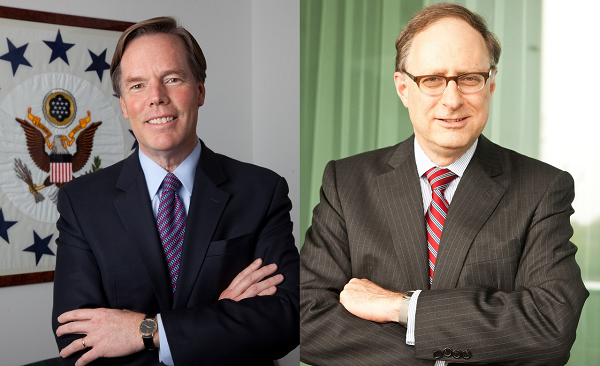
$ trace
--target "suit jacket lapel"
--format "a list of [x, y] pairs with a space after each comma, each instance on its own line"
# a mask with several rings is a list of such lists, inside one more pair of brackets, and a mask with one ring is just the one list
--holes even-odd
[[482, 135], [479, 139], [477, 149], [460, 182], [449, 209], [440, 244], [432, 289], [444, 289], [455, 288], [469, 250], [477, 234], [488, 219], [505, 193], [506, 189], [494, 181], [493, 177], [502, 174], [502, 167], [497, 152], [497, 147]]
[[413, 289], [424, 289], [428, 287], [427, 250], [426, 244], [424, 215], [421, 190], [414, 155], [413, 137], [398, 145], [388, 164], [394, 169], [377, 177], [378, 188], [382, 197], [381, 201], [387, 215], [395, 250], [397, 254], [403, 275], [403, 278], [407, 280], [406, 290]]
[[209, 149], [200, 140], [202, 150], [195, 176], [193, 190], [186, 225], [186, 229], [180, 265], [178, 283], [173, 306], [177, 308], [186, 307], [195, 285], [204, 261], [206, 253], [220, 218], [230, 196], [231, 195], [217, 186], [227, 179], [215, 152]]
[[163, 252], [154, 217], [145, 178], [139, 162], [137, 150], [124, 161], [124, 163], [116, 187], [124, 192], [113, 202], [134, 247], [138, 254], [152, 285], [161, 309], [170, 309], [172, 305], [171, 287]]

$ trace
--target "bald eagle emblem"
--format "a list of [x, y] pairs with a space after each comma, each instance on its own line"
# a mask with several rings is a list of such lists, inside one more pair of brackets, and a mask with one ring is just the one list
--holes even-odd
[[[87, 111], [87, 117], [80, 119], [78, 124], [67, 135], [59, 134], [53, 135], [49, 128], [42, 123], [40, 118], [31, 113], [31, 108], [28, 108], [28, 120], [15, 118], [25, 132], [27, 146], [31, 159], [38, 168], [49, 175], [39, 187], [34, 183], [29, 168], [19, 159], [15, 159], [14, 168], [18, 178], [22, 180], [28, 185], [30, 193], [34, 196], [36, 203], [43, 201], [44, 197], [39, 191], [44, 188], [54, 185], [59, 188], [74, 178], [72, 174], [80, 171], [87, 163], [91, 155], [95, 133], [102, 123], [101, 121], [90, 123], [91, 119], [90, 111]], [[53, 120], [64, 124], [67, 119], [63, 117], [54, 110], [51, 121], [56, 126]], [[75, 110], [65, 102], [67, 112], [63, 115], [73, 118]], [[68, 149], [75, 142], [77, 151], [72, 155]], [[60, 96], [53, 95], [54, 99], [58, 100]]]

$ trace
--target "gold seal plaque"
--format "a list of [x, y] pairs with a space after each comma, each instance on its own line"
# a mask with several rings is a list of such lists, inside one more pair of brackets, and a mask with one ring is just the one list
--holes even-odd
[[55, 126], [61, 128], [65, 128], [69, 126], [74, 119], [77, 110], [74, 97], [67, 91], [63, 89], [53, 89], [44, 97], [44, 114], [47, 120]]

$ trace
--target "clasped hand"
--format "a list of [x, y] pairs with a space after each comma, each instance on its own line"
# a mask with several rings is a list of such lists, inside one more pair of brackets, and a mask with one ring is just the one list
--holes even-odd
[[[101, 357], [121, 357], [144, 350], [144, 345], [139, 332], [139, 326], [146, 315], [127, 310], [99, 308], [97, 309], [79, 309], [63, 313], [58, 318], [58, 322], [62, 324], [56, 331], [58, 337], [69, 334], [83, 334], [84, 338], [77, 339], [61, 350], [60, 355], [64, 358], [68, 357], [77, 352], [90, 348], [88, 352], [84, 353], [76, 362], [75, 366], [83, 366]], [[262, 259], [259, 258], [238, 274], [227, 288], [221, 293], [219, 300], [227, 299], [236, 301], [257, 296], [274, 295], [277, 290], [276, 286], [283, 282], [284, 276], [280, 274], [264, 279], [277, 271], [277, 264], [262, 265]], [[155, 345], [159, 347], [158, 333], [154, 336]]]

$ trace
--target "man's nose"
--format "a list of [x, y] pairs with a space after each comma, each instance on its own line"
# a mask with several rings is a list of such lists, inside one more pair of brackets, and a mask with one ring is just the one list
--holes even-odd
[[446, 88], [442, 94], [441, 103], [448, 107], [452, 109], [456, 109], [462, 105], [463, 101], [463, 97], [462, 92], [458, 89], [458, 85], [454, 80], [450, 80], [448, 83]]
[[167, 92], [166, 87], [163, 83], [157, 82], [159, 83], [149, 83], [149, 104], [154, 105], [167, 104], [169, 101]]

